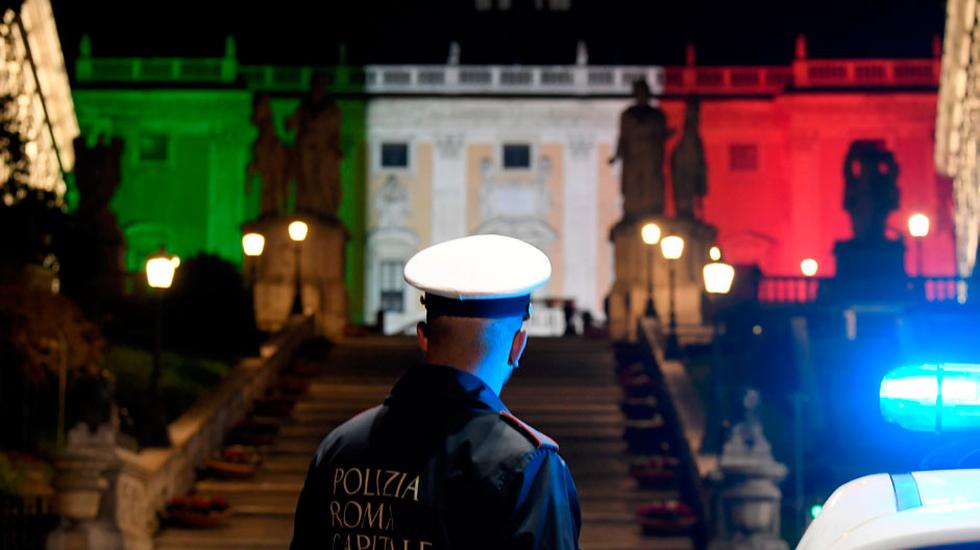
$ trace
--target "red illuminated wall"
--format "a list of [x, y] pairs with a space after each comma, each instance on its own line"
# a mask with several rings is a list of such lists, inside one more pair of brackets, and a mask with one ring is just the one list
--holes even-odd
[[[850, 143], [857, 139], [881, 139], [894, 154], [899, 165], [900, 208], [889, 220], [891, 234], [908, 240], [906, 221], [911, 212], [922, 211], [932, 219], [932, 229], [923, 246], [926, 275], [954, 275], [955, 269], [952, 217], [951, 182], [937, 175], [933, 163], [936, 92], [891, 90], [853, 91], [840, 90], [824, 91], [803, 90], [756, 97], [706, 97], [702, 99], [701, 128], [709, 174], [709, 193], [705, 202], [705, 218], [719, 229], [719, 243], [729, 263], [758, 263], [768, 275], [798, 275], [800, 260], [811, 256], [819, 262], [821, 276], [834, 274], [833, 243], [851, 237], [850, 219], [842, 206], [843, 184], [842, 163]], [[683, 124], [684, 100], [667, 98], [661, 101], [671, 127], [678, 129], [677, 139]], [[915, 273], [915, 247], [909, 242], [906, 258], [907, 272]]]

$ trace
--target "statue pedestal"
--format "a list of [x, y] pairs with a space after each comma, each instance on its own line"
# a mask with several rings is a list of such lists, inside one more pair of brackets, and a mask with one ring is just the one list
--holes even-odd
[[703, 267], [708, 261], [708, 249], [715, 244], [716, 229], [712, 226], [693, 220], [652, 216], [647, 218], [621, 221], [612, 228], [610, 235], [615, 254], [615, 281], [608, 297], [609, 335], [614, 340], [636, 341], [636, 323], [645, 314], [650, 274], [649, 268], [649, 254], [653, 254], [653, 275], [654, 303], [661, 326], [667, 327], [670, 312], [669, 261], [663, 258], [658, 245], [646, 245], [641, 238], [641, 227], [650, 221], [661, 227], [663, 236], [676, 235], [683, 237], [685, 244], [683, 256], [675, 261], [676, 293], [675, 313], [679, 325], [702, 324]]
[[838, 241], [835, 245], [834, 252], [836, 259], [836, 275], [820, 296], [821, 300], [876, 301], [901, 299], [905, 292], [906, 275], [904, 269], [905, 247], [903, 241], [882, 239], [878, 241]]
[[105, 505], [103, 497], [109, 487], [110, 471], [117, 467], [118, 460], [115, 454], [115, 430], [108, 424], [100, 426], [94, 434], [82, 423], [69, 432], [67, 448], [55, 460], [56, 476], [53, 482], [56, 491], [55, 508], [64, 521], [47, 537], [46, 550], [114, 550], [123, 548], [122, 534], [110, 519], [111, 514]]
[[291, 313], [296, 286], [297, 250], [302, 284], [302, 301], [304, 314], [315, 316], [319, 333], [329, 338], [342, 335], [348, 319], [348, 300], [345, 282], [345, 248], [349, 235], [339, 220], [306, 216], [302, 218], [308, 225], [309, 231], [306, 240], [297, 244], [289, 239], [288, 226], [294, 217], [278, 217], [261, 219], [246, 226], [246, 230], [261, 233], [266, 239], [264, 253], [256, 258], [246, 257], [245, 268], [252, 280], [257, 327], [267, 331], [278, 331], [285, 325]]

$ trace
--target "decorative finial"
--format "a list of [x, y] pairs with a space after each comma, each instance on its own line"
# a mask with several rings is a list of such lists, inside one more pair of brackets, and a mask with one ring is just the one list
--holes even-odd
[[934, 58], [942, 58], [942, 40], [939, 34], [934, 34], [932, 38], [932, 54]]
[[338, 47], [338, 66], [347, 66], [347, 48], [346, 43], [341, 42]]
[[236, 58], [236, 43], [234, 37], [231, 35], [227, 35], [225, 41], [224, 57], [227, 59], [232, 59]]
[[795, 47], [795, 56], [797, 60], [803, 60], [807, 59], [807, 44], [805, 35], [801, 34], [796, 36]]
[[695, 46], [693, 42], [687, 42], [685, 49], [685, 60], [686, 66], [690, 67], [694, 67], [696, 64], [696, 51]]
[[588, 65], [588, 52], [586, 42], [581, 40], [577, 42], [576, 61], [576, 65], [580, 66], [584, 66]]
[[448, 57], [447, 62], [448, 65], [459, 65], [460, 63], [461, 49], [459, 43], [456, 41], [452, 41], [450, 44]]
[[91, 43], [90, 36], [86, 33], [82, 35], [80, 42], [79, 49], [81, 57], [91, 57], [92, 52], [91, 47]]

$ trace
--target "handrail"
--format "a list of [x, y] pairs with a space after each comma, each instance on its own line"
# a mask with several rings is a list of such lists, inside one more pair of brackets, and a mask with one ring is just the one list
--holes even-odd
[[246, 413], [255, 397], [260, 397], [273, 382], [276, 373], [292, 359], [300, 345], [314, 335], [313, 317], [306, 317], [289, 325], [286, 330], [263, 348], [262, 357], [245, 359], [216, 386], [167, 427], [173, 444], [167, 448], [144, 449], [137, 454], [117, 447], [116, 454], [121, 464], [110, 484], [108, 509], [114, 510], [114, 521], [126, 539], [141, 547], [149, 545], [157, 524], [157, 513], [169, 498], [186, 493], [193, 486], [196, 468], [219, 449], [226, 434]]

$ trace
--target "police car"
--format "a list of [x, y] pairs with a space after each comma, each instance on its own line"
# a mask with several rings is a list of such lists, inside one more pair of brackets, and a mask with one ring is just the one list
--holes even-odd
[[[980, 469], [960, 469], [872, 475], [853, 480], [838, 488], [825, 503], [818, 517], [809, 525], [797, 550], [858, 550], [937, 549], [959, 550], [980, 548]], [[881, 383], [881, 411], [886, 420], [916, 431], [952, 430], [980, 430], [980, 365], [942, 364], [899, 368], [889, 373]]]

